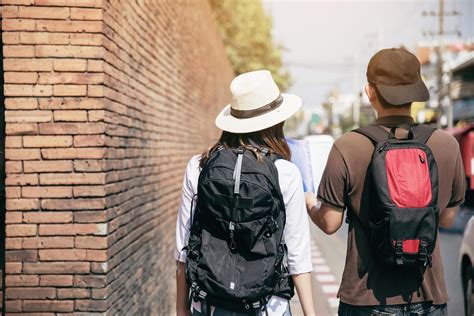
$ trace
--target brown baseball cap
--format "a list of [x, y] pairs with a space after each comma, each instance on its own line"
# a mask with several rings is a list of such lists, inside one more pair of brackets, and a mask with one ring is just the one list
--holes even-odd
[[420, 102], [429, 100], [429, 92], [421, 77], [420, 70], [420, 63], [416, 56], [403, 48], [392, 48], [380, 50], [374, 55], [369, 62], [367, 70], [367, 78], [369, 83], [374, 84], [381, 95], [387, 102], [393, 105], [399, 105], [414, 102]]

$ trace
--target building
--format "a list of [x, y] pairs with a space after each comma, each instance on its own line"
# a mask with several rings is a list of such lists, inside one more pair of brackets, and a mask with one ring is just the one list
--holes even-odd
[[2, 23], [2, 96], [0, 158], [5, 177], [0, 173], [0, 200], [5, 216], [1, 217], [0, 260], [3, 276], [1, 305], [9, 315], [169, 315], [174, 303], [174, 228], [184, 168], [191, 155], [201, 151], [217, 135], [212, 121], [219, 108], [229, 100], [228, 85], [233, 75], [207, 1], [43, 0], [3, 0], [1, 5]]

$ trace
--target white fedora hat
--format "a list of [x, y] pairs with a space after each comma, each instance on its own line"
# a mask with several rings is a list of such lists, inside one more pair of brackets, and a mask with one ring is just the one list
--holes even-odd
[[238, 76], [231, 83], [230, 88], [232, 95], [232, 101], [220, 112], [215, 121], [216, 125], [219, 129], [233, 133], [247, 133], [265, 129], [284, 121], [296, 113], [300, 108], [302, 104], [301, 98], [295, 95], [289, 94], [281, 94], [278, 87], [272, 77], [270, 71], [266, 70], [260, 70], [245, 73]]

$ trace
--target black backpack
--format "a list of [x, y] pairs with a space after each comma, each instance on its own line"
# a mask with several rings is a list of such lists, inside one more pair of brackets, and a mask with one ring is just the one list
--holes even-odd
[[203, 315], [210, 315], [210, 305], [217, 306], [233, 311], [255, 314], [264, 309], [270, 297], [276, 295], [289, 299], [294, 295], [293, 285], [286, 267], [286, 255], [287, 249], [283, 239], [283, 233], [286, 217], [284, 201], [279, 187], [278, 173], [273, 161], [280, 157], [268, 154], [268, 149], [260, 148], [255, 151], [243, 148], [232, 149], [221, 146], [209, 158], [199, 176], [196, 208], [193, 215], [190, 235], [187, 248], [186, 279], [190, 289], [190, 300], [201, 301]]
[[397, 139], [395, 135], [396, 127], [392, 128], [389, 133], [380, 126], [375, 125], [353, 130], [371, 139], [375, 147], [367, 173], [365, 190], [369, 192], [366, 202], [362, 207], [369, 207], [368, 214], [368, 232], [373, 255], [379, 262], [391, 266], [412, 268], [416, 267], [422, 269], [427, 266], [431, 266], [431, 257], [435, 247], [438, 232], [439, 210], [437, 203], [438, 195], [438, 171], [436, 162], [430, 148], [425, 144], [435, 129], [426, 125], [407, 125], [408, 133], [408, 139]]

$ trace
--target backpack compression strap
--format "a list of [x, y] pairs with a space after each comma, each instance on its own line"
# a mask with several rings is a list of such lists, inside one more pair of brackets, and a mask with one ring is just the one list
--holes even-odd
[[368, 138], [375, 144], [379, 142], [388, 138], [389, 134], [384, 128], [378, 125], [373, 124], [366, 127], [359, 128], [352, 131], [361, 134], [367, 137]]
[[[375, 144], [386, 139], [390, 136], [390, 133], [386, 131], [382, 126], [373, 124], [369, 126], [353, 130], [353, 132], [361, 134], [368, 138]], [[413, 134], [413, 139], [421, 143], [426, 143], [436, 129], [432, 127], [425, 124], [418, 124], [414, 125], [409, 125], [409, 129]], [[404, 124], [399, 127], [403, 128]]]

